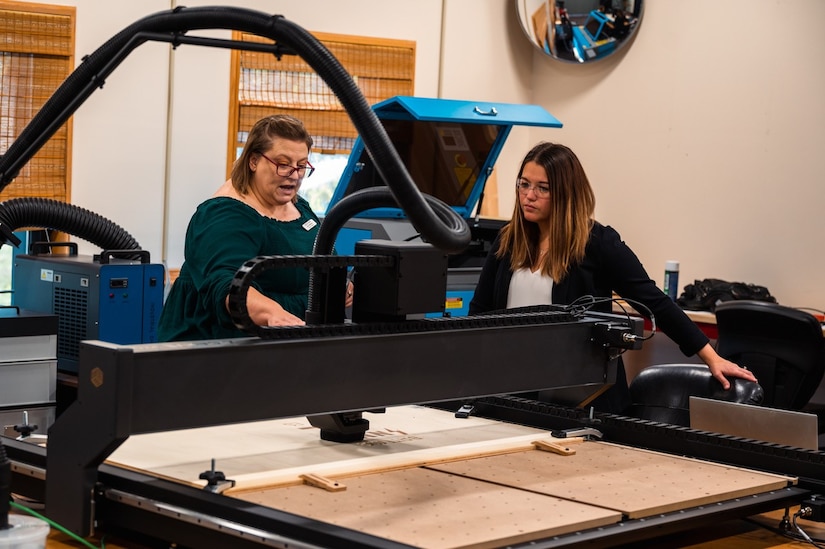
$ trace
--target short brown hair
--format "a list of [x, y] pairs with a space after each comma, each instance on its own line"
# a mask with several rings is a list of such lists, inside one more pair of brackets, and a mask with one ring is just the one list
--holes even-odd
[[245, 195], [249, 190], [253, 172], [250, 167], [250, 160], [253, 155], [265, 154], [272, 146], [274, 141], [279, 138], [291, 141], [304, 141], [309, 151], [313, 144], [313, 140], [302, 122], [293, 116], [282, 114], [266, 116], [255, 123], [249, 133], [241, 155], [234, 163], [230, 176], [233, 186], [239, 194]]

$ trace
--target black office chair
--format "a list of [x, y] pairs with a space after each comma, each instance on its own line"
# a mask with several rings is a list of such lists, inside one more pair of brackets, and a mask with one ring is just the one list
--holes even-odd
[[690, 426], [689, 409], [689, 398], [694, 396], [755, 405], [761, 404], [764, 397], [763, 388], [757, 383], [741, 379], [731, 379], [731, 387], [726, 392], [717, 380], [713, 378], [708, 367], [700, 364], [663, 364], [645, 367], [631, 382], [629, 388], [631, 403], [625, 415], [642, 419], [683, 426]]
[[803, 409], [817, 389], [825, 372], [825, 340], [820, 322], [812, 315], [804, 311], [768, 302], [742, 300], [719, 303], [715, 311], [718, 330], [716, 349], [721, 356], [753, 371], [765, 391], [764, 405], [775, 408], [794, 410]]

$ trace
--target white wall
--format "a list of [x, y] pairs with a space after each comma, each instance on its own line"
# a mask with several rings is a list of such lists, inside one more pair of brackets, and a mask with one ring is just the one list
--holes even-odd
[[[536, 141], [546, 139], [567, 143], [580, 155], [597, 193], [597, 217], [618, 229], [658, 281], [666, 259], [682, 261], [681, 285], [698, 278], [715, 277], [767, 285], [783, 304], [825, 308], [825, 292], [819, 275], [825, 267], [816, 224], [825, 199], [817, 158], [825, 139], [825, 105], [820, 98], [825, 80], [825, 42], [818, 39], [825, 3], [818, 0], [780, 0], [773, 2], [694, 0], [690, 3], [647, 0], [640, 33], [630, 47], [607, 59], [582, 66], [552, 61], [533, 48], [517, 24], [514, 3], [508, 0], [383, 0], [229, 1], [184, 2], [185, 6], [233, 5], [282, 15], [309, 30], [415, 40], [417, 44], [416, 95], [540, 104], [564, 123], [564, 129], [514, 129], [497, 165], [501, 215], [509, 216], [515, 195], [507, 190], [524, 152]], [[176, 268], [182, 261], [183, 230], [194, 207], [221, 182], [225, 168], [229, 52], [185, 45], [170, 55], [168, 45], [150, 44], [139, 47], [77, 113], [74, 120], [72, 201], [122, 225], [151, 253]], [[169, 1], [50, 0], [78, 6], [77, 60], [138, 18], [173, 6]]]
[[[532, 46], [526, 38], [517, 20], [515, 5], [512, 1], [492, 0], [447, 0], [445, 12], [445, 36], [440, 98], [515, 103], [532, 103]], [[509, 191], [514, 189], [515, 178], [524, 153], [532, 146], [530, 128], [514, 126], [496, 163], [494, 178], [497, 182], [499, 201], [504, 197], [510, 198]], [[512, 210], [512, 201], [507, 205], [499, 207], [499, 217], [509, 217]], [[546, 106], [550, 113], [555, 114], [553, 109]]]
[[[159, 259], [162, 236], [162, 210], [165, 162], [164, 162], [168, 73], [167, 66], [168, 48], [158, 44], [149, 44], [136, 49], [106, 80], [102, 89], [97, 89], [76, 112], [73, 119], [72, 172], [71, 202], [97, 213], [118, 224], [129, 232], [143, 247], [151, 252], [153, 260]], [[52, 4], [77, 6], [76, 43], [76, 65], [80, 64], [83, 56], [93, 53], [117, 32], [147, 14], [168, 8], [168, 1], [146, 0], [139, 3], [122, 0], [104, 3], [99, 0], [52, 0]], [[96, 253], [101, 250], [79, 241], [81, 253]]]
[[822, 98], [825, 81], [825, 43], [817, 37], [825, 12], [825, 3], [818, 0], [788, 0], [773, 2], [695, 0], [688, 2], [647, 1], [638, 37], [630, 47], [612, 57], [584, 66], [565, 65], [535, 52], [532, 101], [544, 105], [566, 125], [554, 135], [534, 133], [534, 138], [557, 139], [572, 147], [580, 157], [597, 192], [597, 218], [616, 227], [639, 256], [655, 280], [662, 282], [665, 260], [681, 260], [680, 285], [708, 277], [765, 284], [783, 305], [825, 309], [824, 256], [817, 226], [825, 201], [820, 165], [825, 141], [825, 103]]

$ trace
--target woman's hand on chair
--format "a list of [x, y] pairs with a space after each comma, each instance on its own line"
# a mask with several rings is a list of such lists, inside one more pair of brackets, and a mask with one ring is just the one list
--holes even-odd
[[714, 378], [720, 382], [725, 390], [730, 389], [730, 382], [728, 378], [740, 378], [754, 382], [758, 382], [754, 374], [745, 367], [742, 367], [718, 355], [711, 345], [707, 344], [704, 348], [700, 350], [697, 354], [709, 368]]

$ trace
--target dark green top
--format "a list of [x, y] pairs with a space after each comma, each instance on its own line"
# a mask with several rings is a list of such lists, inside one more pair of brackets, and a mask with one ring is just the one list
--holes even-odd
[[[165, 303], [159, 320], [158, 341], [199, 340], [250, 336], [235, 327], [225, 305], [231, 282], [238, 269], [247, 261], [261, 255], [307, 255], [311, 253], [320, 222], [305, 199], [299, 197], [296, 205], [301, 215], [299, 219], [283, 222], [260, 215], [255, 209], [237, 200], [226, 197], [215, 197], [200, 204], [189, 223], [185, 240], [185, 261]], [[257, 277], [253, 283], [254, 287], [283, 306], [285, 310], [300, 318], [304, 318], [308, 303], [309, 270], [303, 268], [270, 269]]]

